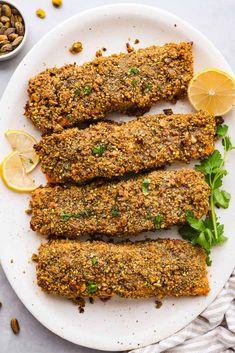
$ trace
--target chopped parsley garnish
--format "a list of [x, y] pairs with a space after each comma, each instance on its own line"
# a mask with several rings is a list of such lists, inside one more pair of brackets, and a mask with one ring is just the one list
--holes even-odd
[[98, 258], [95, 256], [94, 256], [91, 258], [91, 262], [94, 267], [98, 262]]
[[33, 160], [30, 158], [29, 161], [30, 164], [34, 164]]
[[60, 216], [63, 217], [63, 220], [66, 221], [70, 219], [70, 218], [74, 218], [78, 219], [82, 217], [90, 217], [93, 213], [94, 212], [90, 209], [86, 209], [82, 212], [78, 213], [61, 213]]
[[90, 217], [93, 213], [94, 212], [90, 209], [88, 208], [83, 211], [83, 216]]
[[212, 247], [223, 243], [227, 238], [224, 234], [224, 225], [219, 223], [218, 218], [215, 211], [216, 207], [229, 208], [230, 194], [227, 192], [221, 189], [223, 177], [228, 174], [224, 167], [225, 162], [228, 152], [235, 148], [232, 144], [230, 138], [226, 136], [228, 129], [227, 125], [218, 126], [217, 133], [218, 136], [222, 137], [222, 144], [224, 148], [223, 157], [217, 149], [208, 157], [195, 167], [195, 169], [203, 173], [207, 182], [211, 189], [211, 194], [209, 198], [210, 210], [208, 216], [204, 219], [199, 220], [195, 218], [193, 212], [189, 211], [186, 214], [187, 225], [182, 226], [179, 230], [179, 232], [183, 238], [188, 240], [193, 244], [199, 244], [204, 248], [207, 254], [207, 264], [211, 266], [210, 252]]
[[93, 154], [98, 156], [102, 156], [105, 151], [106, 151], [107, 147], [107, 145], [105, 144], [101, 144], [97, 145], [92, 148], [92, 152]]
[[115, 207], [114, 206], [111, 210], [111, 213], [113, 217], [118, 217], [119, 216], [119, 212], [117, 208]]
[[149, 194], [149, 190], [148, 188], [150, 184], [151, 180], [149, 179], [144, 179], [142, 185], [142, 191], [145, 196], [147, 196]]
[[79, 96], [80, 96], [81, 92], [81, 90], [80, 89], [76, 89], [74, 92], [74, 95]]
[[89, 95], [92, 91], [92, 87], [89, 85], [85, 85], [84, 88], [84, 94]]
[[141, 71], [136, 67], [131, 67], [128, 71], [128, 75], [135, 75], [139, 73]]
[[139, 80], [134, 79], [131, 81], [131, 85], [135, 87], [136, 85], [137, 87], [138, 81]]
[[147, 214], [147, 219], [151, 220], [153, 223], [156, 230], [160, 230], [161, 229], [161, 225], [164, 219], [164, 217], [160, 214], [159, 214], [155, 216], [154, 216], [150, 213]]
[[71, 218], [80, 218], [81, 216], [81, 214], [79, 213], [75, 214], [71, 213], [60, 213], [60, 216], [63, 217], [64, 220], [66, 221]]
[[152, 85], [148, 84], [147, 83], [144, 87], [145, 92], [149, 92], [152, 91], [153, 88]]
[[87, 291], [90, 295], [91, 294], [95, 293], [98, 289], [96, 283], [92, 282], [89, 282], [87, 286]]

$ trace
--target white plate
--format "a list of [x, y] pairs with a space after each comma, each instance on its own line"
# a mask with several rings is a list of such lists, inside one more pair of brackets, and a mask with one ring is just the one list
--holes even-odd
[[[229, 210], [219, 210], [221, 221], [225, 223], [225, 232], [230, 237], [226, 244], [213, 250], [213, 264], [209, 271], [211, 291], [207, 297], [195, 298], [165, 299], [161, 308], [157, 310], [154, 305], [154, 299], [142, 300], [128, 300], [116, 298], [105, 303], [98, 301], [93, 305], [87, 304], [84, 314], [79, 314], [77, 307], [66, 300], [46, 295], [35, 284], [35, 266], [30, 260], [32, 253], [36, 251], [41, 239], [29, 229], [29, 218], [24, 212], [28, 205], [29, 196], [12, 192], [1, 185], [0, 191], [1, 259], [4, 270], [14, 290], [31, 313], [44, 325], [52, 331], [65, 339], [83, 346], [105, 350], [124, 350], [139, 347], [153, 343], [170, 335], [182, 328], [198, 315], [212, 301], [223, 286], [232, 271], [235, 261], [234, 255], [235, 241], [235, 200], [233, 196]], [[231, 73], [230, 68], [220, 53], [205, 37], [184, 21], [162, 10], [141, 5], [121, 4], [93, 9], [77, 15], [57, 27], [36, 44], [20, 64], [11, 79], [2, 99], [0, 108], [1, 128], [0, 159], [11, 151], [3, 136], [3, 132], [8, 129], [24, 129], [39, 137], [39, 132], [22, 116], [27, 97], [26, 90], [29, 77], [49, 67], [75, 61], [80, 64], [93, 58], [96, 50], [102, 47], [107, 47], [107, 55], [114, 52], [124, 51], [128, 38], [140, 40], [139, 47], [168, 42], [194, 41], [195, 71], [208, 67], [218, 67]], [[225, 179], [224, 188], [230, 192], [235, 178], [235, 153], [230, 153], [226, 167], [230, 173]], [[67, 48], [76, 40], [82, 40], [85, 49], [81, 54], [74, 56], [68, 52]], [[175, 112], [193, 111], [187, 102], [180, 101], [174, 107]], [[230, 135], [235, 129], [235, 120], [231, 118], [234, 112], [226, 116], [226, 122], [230, 127]], [[165, 237], [177, 237], [176, 229], [160, 233]], [[45, 183], [45, 180], [39, 168], [35, 173], [37, 181]], [[153, 108], [151, 112], [159, 111], [170, 104], [163, 104]]]

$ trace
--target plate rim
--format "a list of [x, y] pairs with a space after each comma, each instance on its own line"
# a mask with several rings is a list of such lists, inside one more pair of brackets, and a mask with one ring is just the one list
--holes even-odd
[[[222, 54], [210, 40], [202, 33], [189, 23], [180, 17], [166, 10], [164, 10], [156, 6], [152, 6], [139, 3], [117, 3], [115, 4], [98, 6], [85, 10], [70, 17], [57, 25], [42, 37], [39, 41], [35, 43], [25, 56], [22, 59], [14, 71], [3, 93], [0, 102], [0, 108], [8, 94], [9, 89], [12, 84], [15, 75], [34, 50], [41, 45], [43, 41], [75, 18], [85, 17], [88, 15], [98, 14], [98, 16], [105, 12], [110, 10], [113, 16], [115, 11], [121, 10], [124, 8], [131, 10], [131, 8], [136, 9], [143, 10], [142, 15], [146, 9], [146, 11], [153, 11], [156, 15], [161, 14], [176, 21], [180, 24], [194, 32], [200, 38], [205, 40], [224, 64], [229, 72], [233, 73], [232, 69]], [[4, 247], [0, 247], [0, 252], [1, 264], [6, 277], [17, 296], [29, 312], [45, 327], [58, 336], [77, 345], [89, 348], [107, 351], [111, 350], [114, 351], [120, 351], [134, 349], [143, 347], [145, 346], [127, 346], [123, 345], [122, 347], [112, 345], [99, 341], [96, 345], [85, 343], [86, 339], [82, 342], [78, 342], [78, 340], [66, 337], [63, 332], [59, 332], [48, 324], [44, 317], [41, 317], [39, 313], [27, 303], [22, 293], [18, 293], [18, 288], [16, 288], [14, 280], [7, 268], [7, 264], [2, 259], [4, 251]], [[226, 277], [223, 284], [210, 300], [206, 307], [197, 311], [195, 309], [195, 314], [189, 319], [181, 329], [188, 325], [192, 321], [203, 311], [206, 309], [215, 298], [221, 290], [234, 269], [232, 268], [230, 273]], [[153, 341], [147, 344], [150, 345], [158, 342]], [[167, 334], [162, 340], [170, 336]], [[235, 257], [234, 259], [234, 266], [235, 264]]]

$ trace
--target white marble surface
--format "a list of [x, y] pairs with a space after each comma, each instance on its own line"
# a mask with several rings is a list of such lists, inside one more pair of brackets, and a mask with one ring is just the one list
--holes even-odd
[[[0, 353], [42, 353], [46, 352], [51, 353], [63, 353], [92, 352], [92, 350], [72, 344], [58, 337], [50, 332], [34, 319], [19, 300], [11, 288], [0, 267], [0, 301], [3, 305], [0, 311]], [[160, 0], [156, 1], [152, 0], [133, 1], [129, 0], [128, 2], [136, 2], [154, 5], [171, 12], [186, 20], [207, 36], [221, 51], [232, 67], [235, 68], [235, 47], [234, 24], [235, 0], [229, 0]], [[74, 0], [63, 0], [64, 6], [60, 9], [56, 9], [52, 7], [49, 0], [14, 0], [15, 4], [19, 6], [25, 14], [26, 20], [28, 24], [29, 32], [28, 40], [24, 49], [16, 58], [9, 61], [0, 63], [0, 98], [4, 90], [10, 77], [18, 64], [30, 48], [46, 33], [57, 24], [76, 13], [89, 8], [106, 4], [117, 3], [126, 1], [106, 0], [88, 0], [84, 1]], [[14, 336], [9, 326], [9, 322], [12, 316], [16, 316], [19, 320], [21, 329], [20, 335]], [[46, 19], [42, 20], [38, 19], [35, 15], [35, 10], [40, 7], [46, 10], [47, 15]]]

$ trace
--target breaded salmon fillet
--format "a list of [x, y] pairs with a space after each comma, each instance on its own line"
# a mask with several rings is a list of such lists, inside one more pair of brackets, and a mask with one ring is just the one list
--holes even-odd
[[169, 171], [156, 171], [126, 180], [109, 182], [104, 184], [93, 183], [89, 185], [76, 186], [72, 185], [54, 186], [47, 186], [36, 189], [33, 193], [30, 206], [32, 215], [31, 224], [32, 229], [46, 236], [76, 238], [84, 234], [93, 235], [100, 234], [110, 236], [123, 236], [136, 235], [141, 232], [167, 228], [175, 224], [185, 223], [187, 211], [191, 210], [196, 218], [200, 218], [208, 213], [208, 201], [210, 189], [204, 178], [203, 174], [191, 169], [181, 169]]
[[30, 79], [28, 87], [28, 101], [26, 105], [25, 115], [41, 130], [45, 133], [50, 133], [54, 131], [60, 131], [64, 128], [76, 126], [80, 123], [86, 121], [93, 121], [105, 118], [107, 114], [114, 111], [139, 116], [148, 111], [152, 105], [160, 100], [173, 102], [186, 96], [188, 84], [193, 75], [192, 43], [183, 42], [178, 44], [170, 43], [163, 46], [151, 46], [134, 52], [98, 58], [81, 66], [68, 65], [58, 68], [51, 68]]
[[190, 162], [191, 160], [205, 158], [214, 151], [215, 124], [215, 118], [209, 114], [204, 112], [194, 114], [173, 114], [168, 116], [163, 114], [145, 116], [125, 123], [101, 122], [82, 130], [77, 128], [67, 129], [60, 133], [55, 133], [49, 136], [45, 136], [35, 147], [36, 151], [40, 157], [42, 170], [46, 175], [49, 182], [54, 183], [76, 182], [81, 183], [99, 177], [110, 178], [132, 172], [136, 173], [148, 169], [157, 168], [176, 161]]
[[99, 298], [108, 298], [115, 295], [126, 298], [139, 298], [173, 296], [191, 296], [206, 295], [209, 291], [206, 266], [206, 253], [201, 247], [195, 246], [183, 240], [158, 239], [132, 243], [128, 242], [116, 244], [97, 241], [80, 242], [68, 240], [58, 240], [49, 242], [40, 246], [37, 256], [32, 257], [37, 261], [37, 282], [43, 291], [73, 299], [88, 297]]

